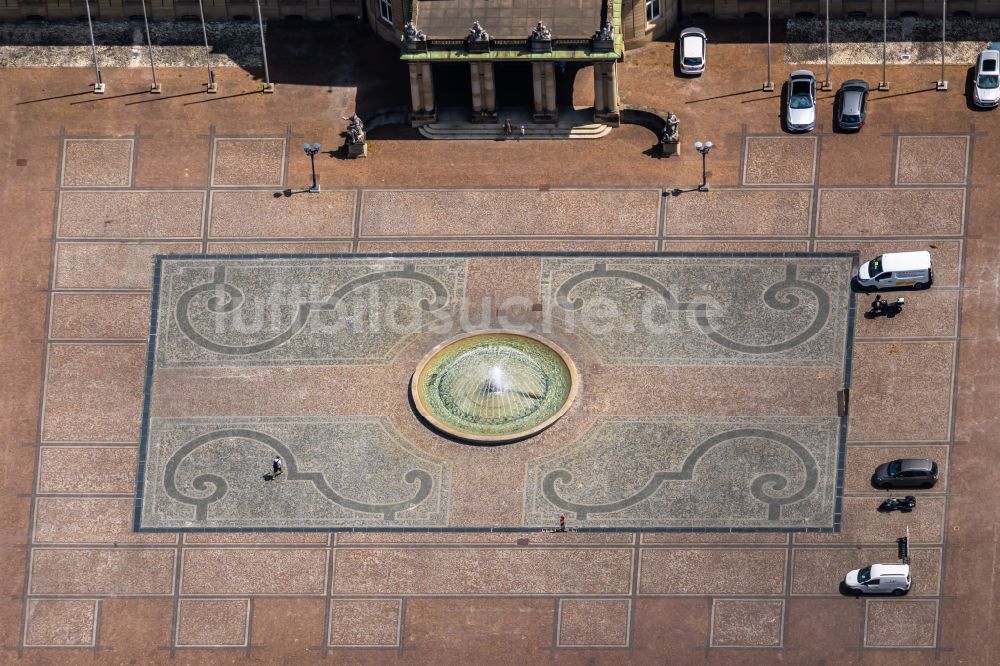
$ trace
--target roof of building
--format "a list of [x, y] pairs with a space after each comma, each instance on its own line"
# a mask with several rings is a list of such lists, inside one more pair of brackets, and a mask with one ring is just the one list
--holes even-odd
[[414, 0], [414, 24], [431, 39], [446, 39], [465, 38], [476, 20], [493, 39], [528, 39], [539, 20], [551, 31], [554, 39], [577, 38], [589, 38], [600, 28], [604, 0]]

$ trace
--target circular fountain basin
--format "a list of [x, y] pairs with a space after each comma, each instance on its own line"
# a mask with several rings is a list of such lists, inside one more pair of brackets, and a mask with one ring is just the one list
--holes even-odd
[[567, 354], [555, 344], [532, 335], [502, 331], [481, 331], [459, 336], [436, 346], [419, 363], [411, 381], [411, 392], [417, 411], [435, 428], [458, 439], [487, 443], [504, 443], [529, 437], [550, 426], [568, 410], [575, 398], [578, 377], [575, 366]]

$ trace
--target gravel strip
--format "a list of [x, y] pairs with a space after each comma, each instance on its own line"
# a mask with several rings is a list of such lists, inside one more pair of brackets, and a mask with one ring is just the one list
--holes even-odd
[[[927, 18], [890, 19], [887, 23], [886, 60], [888, 64], [939, 64], [940, 60], [941, 21]], [[879, 18], [863, 19], [830, 20], [830, 63], [834, 65], [857, 64], [882, 64], [883, 21]], [[946, 27], [945, 62], [949, 64], [974, 63], [979, 52], [1000, 35], [1000, 19], [966, 18], [948, 19]], [[822, 18], [788, 20], [784, 60], [786, 64], [816, 65], [825, 63], [825, 22]]]
[[[0, 67], [93, 67], [93, 56], [86, 22], [50, 23], [16, 23], [0, 24]], [[156, 65], [162, 67], [203, 67], [207, 64], [201, 22], [179, 22], [151, 22], [150, 28]], [[150, 67], [143, 23], [127, 21], [94, 21], [93, 26], [99, 64], [104, 67]], [[259, 28], [255, 22], [206, 22], [213, 67], [255, 67], [261, 65]]]

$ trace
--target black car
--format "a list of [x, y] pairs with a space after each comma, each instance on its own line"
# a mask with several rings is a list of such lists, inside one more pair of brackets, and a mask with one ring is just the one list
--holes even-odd
[[934, 461], [927, 459], [899, 459], [880, 465], [872, 476], [872, 484], [876, 487], [885, 489], [898, 488], [930, 488], [937, 482], [938, 466]]
[[852, 79], [843, 83], [836, 97], [835, 112], [835, 119], [838, 127], [842, 130], [860, 130], [865, 122], [869, 89], [868, 83], [862, 80]]

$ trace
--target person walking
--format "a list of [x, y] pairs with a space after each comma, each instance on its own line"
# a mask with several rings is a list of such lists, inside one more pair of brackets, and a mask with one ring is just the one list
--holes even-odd
[[511, 119], [507, 117], [503, 125], [503, 128], [506, 138], [510, 138], [513, 133], [513, 127]]
[[276, 454], [272, 460], [273, 474], [272, 476], [275, 478], [283, 473], [285, 468], [285, 463], [283, 459], [280, 455]]

